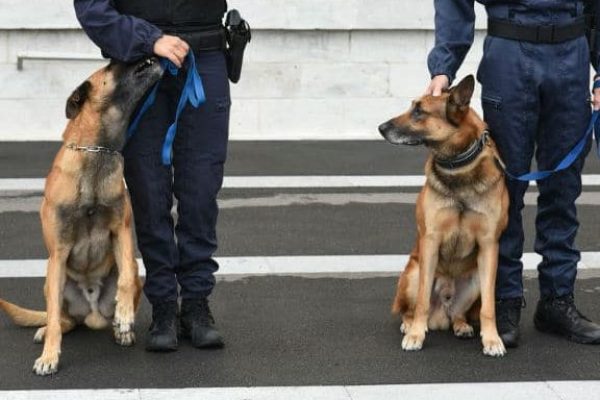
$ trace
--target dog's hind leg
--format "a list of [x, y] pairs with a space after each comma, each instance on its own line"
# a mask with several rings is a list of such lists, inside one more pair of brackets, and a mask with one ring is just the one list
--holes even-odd
[[117, 343], [123, 346], [129, 346], [134, 344], [135, 340], [134, 327], [136, 306], [138, 302], [140, 287], [140, 283], [138, 273], [138, 267], [135, 257], [133, 240], [131, 227], [132, 219], [132, 212], [129, 197], [125, 195], [124, 200], [124, 214], [116, 230], [113, 241], [114, 254], [119, 273], [117, 281], [116, 306], [113, 321], [113, 326], [114, 336]]
[[475, 302], [477, 302], [480, 297], [480, 286], [477, 273], [473, 273], [466, 278], [457, 278], [455, 285], [455, 296], [450, 308], [450, 315], [452, 322], [454, 335], [460, 338], [472, 338], [474, 335], [474, 328], [468, 323], [467, 314]]

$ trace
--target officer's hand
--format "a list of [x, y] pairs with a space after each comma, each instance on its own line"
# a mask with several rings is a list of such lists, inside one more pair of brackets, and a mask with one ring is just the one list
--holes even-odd
[[155, 42], [153, 49], [154, 53], [158, 56], [167, 58], [179, 68], [181, 67], [186, 56], [189, 51], [189, 45], [177, 36], [164, 35]]
[[593, 90], [592, 104], [594, 110], [600, 110], [600, 88], [597, 88]]
[[425, 95], [441, 96], [443, 90], [449, 88], [449, 78], [445, 75], [437, 75], [432, 78], [431, 82], [425, 91]]

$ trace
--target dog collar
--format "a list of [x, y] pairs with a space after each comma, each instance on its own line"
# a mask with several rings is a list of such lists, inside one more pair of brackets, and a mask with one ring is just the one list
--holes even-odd
[[120, 155], [120, 152], [106, 147], [100, 146], [79, 146], [73, 143], [71, 143], [65, 146], [65, 147], [72, 150], [77, 151], [93, 153], [103, 153], [113, 155]]
[[467, 165], [476, 159], [483, 150], [488, 141], [490, 133], [489, 130], [486, 129], [478, 139], [465, 151], [452, 158], [441, 158], [435, 157], [434, 160], [436, 164], [440, 167], [444, 169], [456, 169]]

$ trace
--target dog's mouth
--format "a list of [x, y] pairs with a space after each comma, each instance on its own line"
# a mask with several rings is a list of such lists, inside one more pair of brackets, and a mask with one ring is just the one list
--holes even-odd
[[382, 136], [390, 143], [394, 145], [401, 145], [416, 146], [424, 144], [425, 140], [422, 135], [406, 131], [397, 127], [389, 121], [384, 123], [379, 126], [379, 131]]
[[151, 57], [139, 63], [136, 67], [133, 73], [137, 75], [141, 74], [148, 69], [155, 65], [158, 61], [155, 57]]

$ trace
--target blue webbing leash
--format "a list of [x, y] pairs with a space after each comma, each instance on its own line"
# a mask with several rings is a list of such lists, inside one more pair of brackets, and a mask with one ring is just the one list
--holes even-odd
[[[175, 119], [168, 129], [166, 133], [161, 153], [161, 159], [164, 166], [171, 165], [172, 157], [172, 148], [174, 139], [177, 132], [177, 126], [180, 115], [188, 102], [196, 109], [206, 100], [201, 78], [198, 73], [196, 67], [195, 58], [191, 50], [186, 57], [188, 70], [185, 84], [180, 97], [176, 111]], [[154, 86], [137, 114], [130, 124], [127, 133], [127, 139], [131, 138], [135, 132], [143, 115], [154, 103], [160, 80]], [[173, 76], [177, 76], [179, 70], [172, 62], [167, 59], [162, 59], [160, 62], [163, 68]]]
[[[571, 166], [574, 161], [580, 156], [590, 136], [595, 132], [597, 146], [600, 142], [600, 126], [596, 126], [600, 121], [599, 119], [600, 111], [593, 111], [587, 130], [581, 139], [557, 166], [551, 170], [532, 172], [518, 176], [511, 174], [508, 170], [504, 169], [506, 175], [511, 178], [516, 180], [523, 181], [539, 180], [544, 179], [555, 173], [563, 170]], [[594, 82], [593, 89], [600, 88], [600, 80]], [[597, 151], [600, 157], [600, 146]]]

